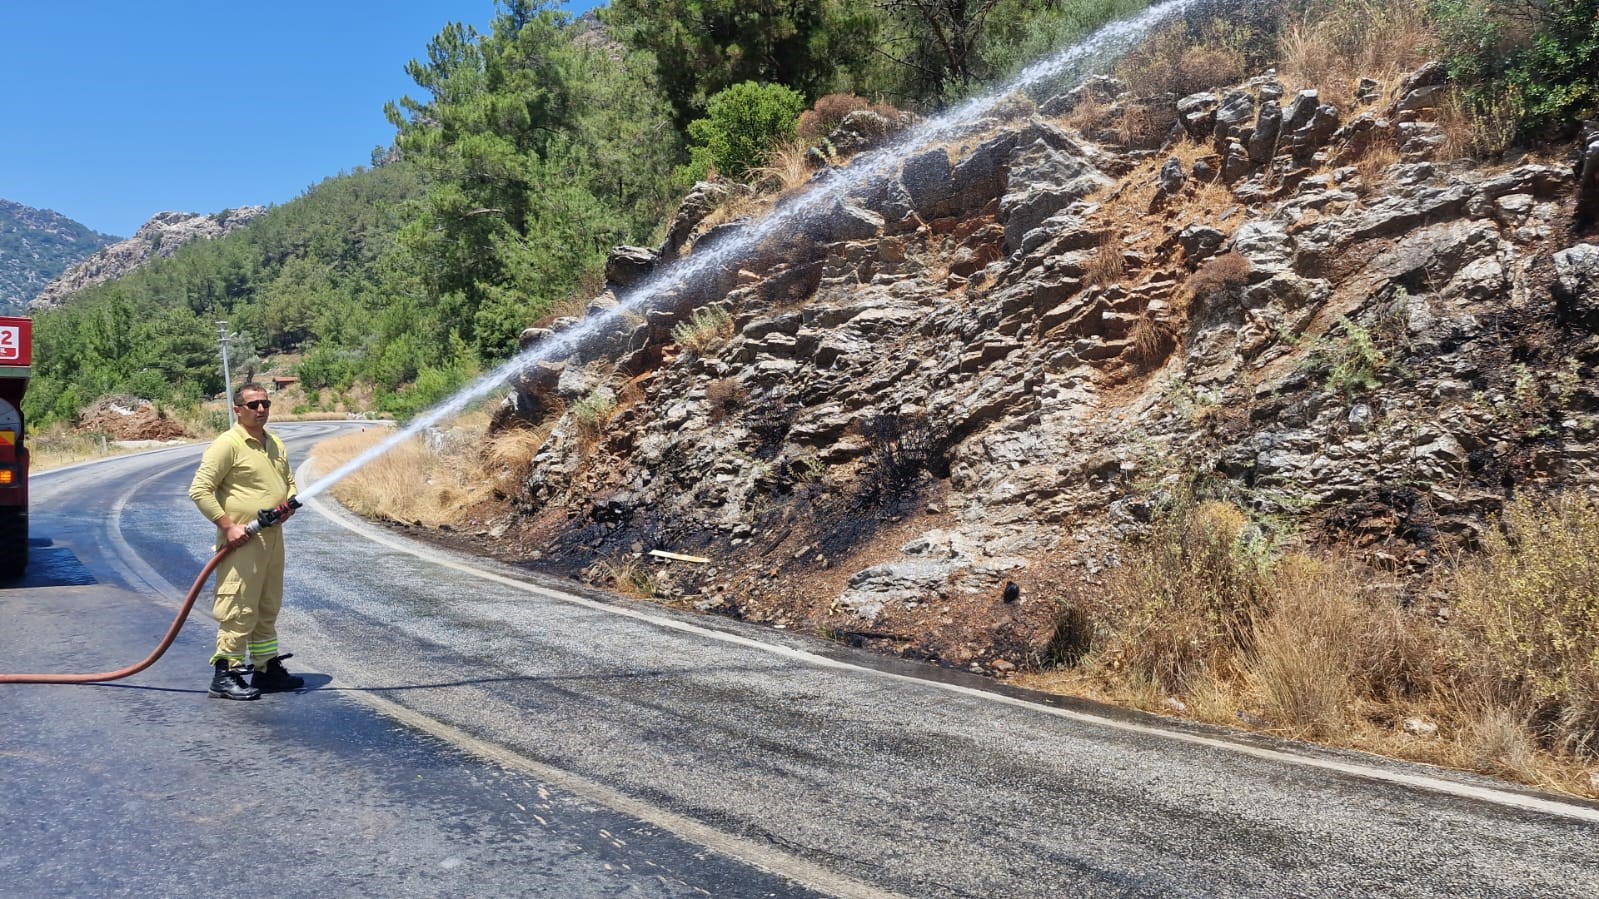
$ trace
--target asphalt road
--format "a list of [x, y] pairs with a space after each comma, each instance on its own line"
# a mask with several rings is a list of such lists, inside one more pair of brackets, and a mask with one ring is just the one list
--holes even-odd
[[[161, 663], [123, 683], [98, 686], [0, 686], [0, 896], [161, 896], [230, 890], [286, 895], [479, 896], [1583, 896], [1599, 895], [1599, 808], [1420, 766], [1233, 735], [1000, 688], [977, 678], [872, 656], [808, 638], [606, 597], [411, 542], [357, 522], [320, 498], [289, 523], [289, 600], [279, 629], [310, 689], [244, 704], [205, 699], [212, 625], [200, 610]], [[27, 579], [0, 592], [0, 671], [105, 671], [141, 658], [160, 636], [210, 549], [210, 533], [185, 496], [199, 448], [176, 448], [43, 475], [34, 484], [35, 559]], [[281, 426], [295, 459], [336, 425]]]

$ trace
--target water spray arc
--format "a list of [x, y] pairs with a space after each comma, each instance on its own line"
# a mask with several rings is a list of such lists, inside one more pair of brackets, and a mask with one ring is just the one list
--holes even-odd
[[650, 298], [688, 289], [696, 280], [718, 271], [782, 231], [828, 211], [862, 189], [884, 178], [909, 156], [968, 133], [1009, 94], [1037, 89], [1098, 60], [1122, 54], [1156, 26], [1181, 13], [1198, 0], [1171, 0], [1151, 7], [1136, 17], [1109, 24], [1082, 41], [1052, 57], [1029, 66], [1007, 84], [914, 127], [892, 145], [859, 157], [846, 167], [824, 171], [828, 174], [760, 220], [703, 252], [695, 254], [655, 274], [626, 292], [615, 307], [599, 312], [521, 352], [442, 403], [425, 412], [403, 428], [315, 482], [301, 494], [307, 498], [315, 496], [412, 437], [466, 409], [472, 403], [494, 392], [501, 384], [536, 363], [562, 358], [576, 351], [616, 319], [643, 306]]

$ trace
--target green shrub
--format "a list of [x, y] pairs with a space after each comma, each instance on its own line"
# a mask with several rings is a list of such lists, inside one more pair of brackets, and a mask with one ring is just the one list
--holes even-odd
[[1523, 500], [1506, 507], [1499, 529], [1487, 533], [1484, 557], [1455, 571], [1451, 584], [1457, 616], [1470, 636], [1462, 652], [1485, 668], [1483, 680], [1501, 693], [1500, 701], [1527, 708], [1547, 745], [1589, 757], [1599, 757], [1599, 503], [1589, 496], [1567, 495], [1544, 501]]
[[796, 136], [796, 122], [805, 106], [802, 95], [782, 85], [747, 82], [728, 88], [712, 96], [707, 103], [706, 117], [690, 123], [688, 131], [693, 144], [688, 172], [695, 180], [704, 178], [712, 169], [726, 176], [738, 178], [769, 161], [773, 147]]
[[589, 439], [595, 439], [602, 435], [606, 426], [617, 412], [617, 401], [609, 392], [596, 390], [577, 402], [571, 409], [571, 414], [577, 426], [579, 434]]
[[1512, 104], [1519, 115], [1522, 137], [1534, 138], [1569, 134], [1580, 121], [1599, 115], [1599, 0], [1544, 0], [1533, 4], [1523, 0], [1433, 0], [1429, 8], [1437, 25], [1441, 52], [1452, 76], [1463, 86], [1468, 102], [1481, 111]]
[[295, 372], [306, 389], [313, 390], [324, 388], [348, 389], [356, 374], [356, 359], [352, 351], [328, 344], [319, 344], [308, 352], [297, 367]]
[[734, 323], [730, 314], [722, 308], [713, 306], [696, 310], [689, 321], [675, 325], [672, 332], [673, 339], [682, 349], [701, 356], [719, 346], [733, 335]]
[[1137, 679], [1177, 691], [1204, 678], [1235, 675], [1244, 651], [1250, 647], [1253, 622], [1268, 610], [1268, 552], [1244, 512], [1229, 503], [1183, 496], [1158, 516], [1147, 538], [1129, 547], [1124, 564], [1110, 572], [1100, 598], [1114, 667], [1124, 668]]
[[1379, 374], [1387, 364], [1384, 354], [1378, 347], [1370, 331], [1347, 318], [1341, 318], [1337, 326], [1345, 332], [1341, 339], [1324, 337], [1306, 358], [1306, 366], [1313, 373], [1323, 376], [1327, 388], [1349, 397], [1380, 386]]

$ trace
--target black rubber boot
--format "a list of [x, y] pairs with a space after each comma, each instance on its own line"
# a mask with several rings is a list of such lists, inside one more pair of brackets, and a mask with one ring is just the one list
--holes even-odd
[[253, 687], [260, 692], [280, 692], [297, 690], [303, 687], [305, 683], [303, 678], [289, 674], [282, 664], [282, 660], [292, 657], [292, 652], [269, 659], [265, 668], [255, 670], [252, 680]]
[[227, 660], [218, 660], [214, 665], [214, 675], [208, 693], [209, 697], [236, 700], [255, 700], [261, 695], [259, 690], [246, 684], [244, 678], [244, 668], [232, 668]]

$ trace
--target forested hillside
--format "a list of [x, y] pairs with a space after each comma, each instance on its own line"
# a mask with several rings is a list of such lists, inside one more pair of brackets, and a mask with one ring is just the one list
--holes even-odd
[[0, 314], [20, 314], [41, 290], [64, 271], [115, 240], [112, 236], [98, 233], [53, 211], [35, 209], [0, 198]]

